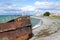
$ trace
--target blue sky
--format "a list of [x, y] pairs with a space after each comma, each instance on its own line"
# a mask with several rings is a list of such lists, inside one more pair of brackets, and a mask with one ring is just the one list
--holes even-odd
[[0, 15], [18, 15], [23, 13], [32, 14], [41, 13], [42, 14], [47, 11], [51, 12], [52, 13], [60, 13], [60, 0], [0, 0]]

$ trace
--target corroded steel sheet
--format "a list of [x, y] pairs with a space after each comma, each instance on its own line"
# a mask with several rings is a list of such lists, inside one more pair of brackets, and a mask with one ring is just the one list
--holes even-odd
[[5, 23], [1, 23], [0, 26], [0, 32], [11, 30], [13, 30], [17, 28], [20, 28], [26, 26], [30, 26], [31, 25], [30, 21], [30, 17], [28, 16], [26, 17], [20, 17], [9, 21]]
[[9, 21], [5, 23], [1, 23], [0, 26], [0, 40], [28, 40], [31, 35], [32, 35], [32, 27], [30, 26], [32, 26], [30, 21], [30, 17], [28, 16], [22, 16], [24, 17], [19, 17], [15, 19]]

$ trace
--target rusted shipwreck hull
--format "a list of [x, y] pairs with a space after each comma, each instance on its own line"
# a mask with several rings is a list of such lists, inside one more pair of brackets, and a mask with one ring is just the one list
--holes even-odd
[[31, 36], [32, 38], [32, 29], [31, 25], [30, 18], [29, 16], [22, 16], [24, 17], [19, 17], [15, 19], [9, 21], [5, 23], [1, 23], [0, 26], [0, 40], [28, 40]]

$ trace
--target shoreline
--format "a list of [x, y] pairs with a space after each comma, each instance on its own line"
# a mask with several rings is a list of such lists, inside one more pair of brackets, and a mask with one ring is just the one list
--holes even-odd
[[41, 26], [42, 25], [41, 22], [42, 22], [40, 18], [32, 16], [31, 17], [33, 18], [40, 19], [39, 23], [32, 27], [33, 30]]
[[[35, 29], [33, 31], [34, 36], [30, 39], [28, 40], [60, 40], [60, 34], [59, 36], [60, 32], [60, 24], [59, 20], [55, 20], [55, 19], [52, 20], [51, 18], [47, 17], [41, 17], [37, 19], [41, 19], [43, 22], [43, 24]], [[33, 17], [36, 18], [38, 17]], [[46, 34], [45, 35], [45, 33], [46, 33]], [[56, 39], [56, 37], [57, 37], [57, 38]]]
[[34, 16], [30, 16], [33, 18], [40, 19], [40, 18]]

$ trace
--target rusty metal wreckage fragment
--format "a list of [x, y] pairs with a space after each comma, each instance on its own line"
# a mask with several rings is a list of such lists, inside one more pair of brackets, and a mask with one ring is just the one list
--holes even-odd
[[30, 21], [30, 16], [21, 16], [23, 17], [19, 17], [15, 19], [13, 19], [5, 23], [0, 23], [0, 40], [5, 40], [3, 39], [10, 40], [27, 40], [32, 37], [33, 33], [32, 32], [32, 25]]

